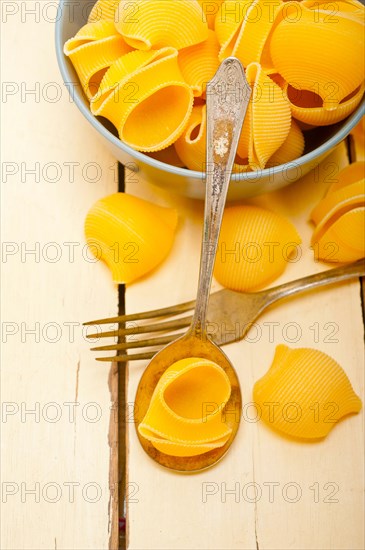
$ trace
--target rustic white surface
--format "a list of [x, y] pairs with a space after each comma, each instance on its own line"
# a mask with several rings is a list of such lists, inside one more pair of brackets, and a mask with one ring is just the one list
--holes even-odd
[[[363, 397], [364, 362], [362, 345], [363, 333], [359, 281], [324, 288], [295, 298], [272, 308], [260, 318], [244, 340], [224, 348], [239, 373], [244, 398], [243, 421], [234, 445], [224, 460], [211, 470], [192, 476], [177, 475], [160, 467], [147, 457], [138, 442], [133, 424], [129, 424], [129, 548], [135, 550], [255, 549], [360, 549], [364, 548], [363, 491], [364, 483], [363, 412], [337, 425], [324, 442], [312, 444], [297, 443], [279, 436], [260, 423], [250, 421], [255, 413], [251, 406], [253, 383], [269, 369], [277, 343], [285, 343], [293, 347], [307, 346], [320, 349], [334, 357], [344, 367], [357, 393]], [[158, 307], [194, 298], [198, 269], [203, 205], [174, 197], [150, 186], [133, 184], [126, 187], [129, 192], [162, 204], [175, 206], [179, 211], [180, 223], [174, 247], [168, 260], [149, 277], [127, 289], [127, 312]], [[309, 245], [312, 229], [307, 219], [311, 208], [322, 196], [331, 176], [336, 178], [337, 168], [345, 165], [344, 145], [322, 164], [320, 173], [308, 175], [304, 180], [276, 193], [249, 201], [285, 213], [295, 224], [303, 239], [301, 260], [289, 264], [279, 283], [325, 269], [325, 265], [314, 261]], [[128, 402], [133, 402], [137, 385], [146, 362], [130, 363]]]
[[[8, 15], [2, 30], [2, 40], [11, 55], [2, 55], [2, 78], [7, 85], [2, 107], [2, 237], [3, 243], [2, 267], [3, 283], [2, 304], [2, 520], [1, 547], [7, 550], [34, 549], [108, 549], [110, 536], [109, 451], [108, 438], [111, 400], [108, 385], [109, 365], [98, 365], [89, 351], [90, 344], [81, 329], [81, 322], [99, 315], [115, 315], [117, 306], [117, 292], [104, 265], [90, 262], [84, 252], [83, 219], [89, 207], [98, 198], [116, 190], [115, 163], [69, 100], [58, 71], [53, 48], [54, 25], [42, 15], [42, 2], [16, 2], [13, 15]], [[161, 469], [145, 456], [136, 439], [133, 424], [129, 424], [129, 538], [131, 550], [260, 549], [363, 549], [363, 412], [338, 425], [323, 443], [305, 446], [280, 438], [260, 424], [244, 421], [232, 450], [216, 468], [193, 477], [180, 476]], [[363, 395], [362, 324], [358, 281], [322, 290], [271, 309], [258, 322], [262, 335], [258, 340], [252, 330], [244, 341], [225, 348], [240, 376], [246, 404], [251, 400], [253, 382], [268, 369], [276, 344], [283, 341], [286, 323], [297, 322], [303, 332], [297, 345], [314, 346], [331, 354], [343, 365], [358, 395]], [[161, 190], [129, 181], [128, 192], [165, 204], [175, 205], [179, 209], [180, 223], [174, 249], [164, 265], [147, 278], [128, 288], [127, 311], [158, 307], [194, 297], [198, 270], [202, 212], [202, 205], [188, 200], [174, 198]], [[282, 281], [325, 268], [314, 262], [308, 247], [311, 229], [307, 221], [309, 207], [322, 195], [323, 187], [309, 179], [255, 202], [277, 209], [292, 218], [303, 236], [303, 256], [300, 261], [289, 265]], [[137, 384], [145, 363], [131, 364], [128, 399], [132, 404]], [[252, 482], [256, 483], [263, 496], [253, 503]], [[272, 342], [269, 337], [270, 322], [279, 322]], [[338, 332], [330, 342], [330, 324], [337, 323]], [[292, 502], [296, 489], [302, 493], [298, 502]], [[318, 322], [318, 343], [312, 328]], [[35, 16], [25, 10], [25, 6], [36, 9]], [[38, 176], [26, 171], [36, 169]]]
[[[1, 428], [2, 532], [1, 549], [35, 549], [108, 549], [110, 533], [109, 500], [109, 440], [110, 394], [108, 386], [109, 364], [98, 364], [91, 353], [80, 323], [102, 314], [115, 315], [117, 310], [117, 290], [102, 262], [93, 263], [84, 248], [83, 221], [88, 208], [99, 198], [118, 189], [114, 170], [110, 168], [115, 162], [69, 99], [58, 70], [54, 49], [54, 25], [40, 16], [38, 23], [33, 15], [21, 15], [24, 8], [43, 8], [43, 2], [19, 2], [19, 13], [8, 17], [2, 29], [2, 40], [8, 54], [2, 54], [2, 79], [15, 94], [2, 97], [2, 253], [2, 417]], [[40, 176], [25, 172], [35, 167]], [[66, 163], [74, 163], [74, 177], [70, 177], [71, 165]], [[24, 253], [33, 249], [37, 254]], [[26, 331], [36, 329], [35, 335]], [[34, 94], [24, 92], [34, 89]]]

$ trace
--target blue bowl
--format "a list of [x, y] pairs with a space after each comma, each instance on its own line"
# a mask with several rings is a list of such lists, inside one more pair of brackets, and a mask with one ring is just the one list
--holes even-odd
[[[119, 139], [112, 125], [103, 119], [99, 119], [91, 113], [88, 101], [82, 91], [75, 71], [70, 61], [63, 53], [64, 43], [76, 33], [86, 23], [90, 11], [95, 1], [81, 2], [77, 0], [60, 0], [56, 25], [56, 50], [59, 67], [64, 81], [70, 92], [73, 100], [81, 112], [99, 134], [115, 158], [138, 175], [138, 180], [144, 180], [184, 196], [196, 199], [205, 199], [205, 173], [174, 166], [164, 163], [145, 154], [134, 150]], [[232, 174], [228, 195], [228, 200], [238, 200], [276, 190], [294, 182], [318, 165], [351, 130], [360, 120], [365, 112], [365, 97], [350, 117], [343, 121], [334, 125], [313, 130], [306, 134], [307, 149], [300, 158], [282, 165], [253, 172], [236, 174]]]

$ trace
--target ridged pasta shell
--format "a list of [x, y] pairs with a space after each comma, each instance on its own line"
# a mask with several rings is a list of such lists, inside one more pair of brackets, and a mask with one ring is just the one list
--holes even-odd
[[121, 0], [97, 0], [92, 9], [90, 13], [88, 18], [88, 22], [96, 22], [101, 20], [105, 20], [114, 22], [115, 14], [119, 4]]
[[248, 158], [250, 167], [255, 170], [264, 168], [268, 160], [284, 143], [289, 133], [291, 125], [291, 117], [290, 106], [284, 97], [281, 88], [268, 76], [264, 72], [259, 64], [251, 63], [246, 70], [246, 77], [253, 91], [247, 111], [237, 151], [239, 156], [243, 159]]
[[[197, 105], [193, 107], [192, 113], [186, 128], [181, 137], [177, 139], [174, 145], [177, 154], [184, 166], [192, 170], [206, 172], [206, 106], [205, 105]], [[235, 173], [245, 172], [249, 169], [248, 165], [241, 162], [236, 161], [232, 171]]]
[[85, 232], [86, 240], [91, 250], [97, 258], [105, 262], [111, 270], [113, 280], [117, 283], [130, 283], [151, 271], [165, 259], [171, 249], [177, 223], [177, 213], [175, 209], [161, 207], [136, 197], [123, 193], [117, 193], [108, 196], [96, 202], [88, 212], [85, 222]]
[[312, 91], [304, 90], [298, 90], [286, 84], [284, 88], [284, 94], [288, 101], [294, 118], [309, 125], [322, 126], [334, 124], [343, 120], [353, 112], [360, 103], [365, 91], [365, 85], [363, 82], [360, 87], [340, 102], [335, 110], [327, 110], [324, 108], [322, 98]]
[[307, 439], [316, 439], [325, 437], [340, 419], [347, 415], [360, 412], [362, 405], [361, 400], [354, 392], [350, 382], [344, 371], [336, 361], [326, 354], [318, 350], [306, 348], [290, 349], [285, 345], [279, 345], [276, 350], [272, 365], [266, 374], [254, 384], [253, 397], [262, 415], [262, 420], [272, 428], [292, 437]]
[[258, 289], [270, 283], [282, 274], [292, 254], [296, 252], [301, 240], [295, 228], [290, 221], [280, 215], [258, 207], [249, 205], [226, 207], [223, 219], [215, 265], [214, 276], [222, 285], [233, 290], [242, 291], [249, 291]]
[[265, 167], [271, 167], [280, 165], [289, 162], [293, 161], [297, 159], [302, 155], [305, 146], [305, 142], [303, 134], [297, 123], [292, 119], [290, 130], [288, 135], [282, 146], [271, 156]]
[[169, 46], [178, 49], [184, 48], [205, 41], [208, 35], [208, 25], [203, 20], [202, 8], [196, 0], [135, 0], [131, 2], [123, 0], [119, 4], [115, 19], [116, 27], [128, 44], [134, 48], [143, 50], [158, 49]]
[[362, 117], [361, 121], [352, 129], [351, 134], [353, 150], [353, 154], [357, 161], [365, 161], [365, 117]]
[[206, 21], [208, 25], [208, 28], [214, 30], [215, 26], [215, 20], [219, 11], [220, 7], [224, 0], [198, 0], [199, 3], [202, 9], [203, 17], [203, 21]]
[[[314, 91], [322, 98], [324, 109], [329, 110], [335, 110], [341, 100], [350, 94], [361, 85], [364, 79], [364, 56], [360, 53], [364, 51], [364, 35], [363, 24], [358, 19], [344, 12], [336, 13], [337, 24], [328, 24], [328, 13], [324, 10], [313, 10], [306, 8], [302, 3], [291, 2], [286, 11], [286, 15], [276, 27], [271, 38], [270, 49], [274, 66], [290, 85], [297, 89]], [[293, 16], [299, 18], [293, 23]]]
[[311, 218], [316, 225], [312, 238], [312, 244], [317, 258], [329, 262], [347, 262], [356, 260], [365, 256], [365, 162], [360, 162], [346, 166], [338, 175], [337, 180], [329, 188], [325, 197], [316, 205], [311, 214]]
[[76, 35], [65, 43], [64, 48], [64, 54], [70, 58], [76, 71], [83, 89], [89, 100], [98, 92], [100, 83], [107, 69], [121, 56], [127, 53], [131, 49], [116, 30], [113, 22], [107, 21], [101, 21], [93, 23], [89, 23], [82, 27]]
[[[276, 18], [281, 8], [282, 2], [275, 0], [251, 0], [235, 2], [228, 0], [222, 4], [219, 12], [216, 18], [215, 28], [221, 48], [219, 55], [220, 60], [232, 55], [237, 57], [243, 64], [246, 68], [250, 62], [261, 63], [264, 48]], [[266, 60], [267, 54], [264, 55]]]
[[327, 195], [344, 187], [365, 179], [365, 161], [359, 161], [350, 164], [343, 169], [338, 173], [336, 181], [330, 186], [327, 192]]
[[344, 212], [337, 212], [335, 216], [325, 223], [322, 221], [316, 228], [312, 237], [312, 247], [314, 248], [316, 258], [328, 262], [350, 262], [358, 260], [365, 257], [365, 203], [360, 207], [356, 207]]
[[362, 23], [364, 18], [364, 5], [356, 0], [344, 0], [336, 1], [336, 3], [331, 2], [328, 0], [303, 0], [302, 5], [310, 9], [317, 10], [321, 10], [329, 12], [326, 19], [327, 23], [337, 23], [336, 16], [338, 12], [347, 13], [358, 18]]
[[365, 182], [363, 179], [352, 184], [347, 185], [336, 190], [333, 190], [329, 193], [316, 205], [311, 214], [311, 218], [316, 225], [320, 223], [326, 223], [333, 220], [346, 212], [357, 206], [365, 206]]
[[177, 139], [174, 145], [179, 158], [181, 159], [185, 166], [192, 170], [205, 171], [206, 161], [206, 106], [194, 106], [186, 128], [181, 137]]
[[212, 79], [218, 68], [219, 64], [218, 56], [219, 50], [219, 45], [214, 31], [208, 30], [208, 39], [197, 45], [190, 46], [179, 51], [178, 60], [182, 74], [186, 81], [191, 87], [195, 96], [200, 97], [205, 93], [206, 84]]
[[217, 364], [210, 360], [194, 357], [180, 360], [171, 365], [164, 373], [158, 382], [153, 394], [146, 414], [138, 428], [140, 435], [150, 441], [159, 451], [176, 456], [194, 456], [224, 445], [228, 439], [232, 430], [222, 419], [222, 411], [229, 398], [231, 391], [229, 379], [223, 369]]
[[135, 149], [140, 151], [151, 152], [163, 149], [172, 144], [182, 133], [188, 121], [192, 110], [194, 97], [191, 89], [182, 76], [177, 61], [178, 51], [173, 48], [164, 48], [160, 50], [146, 51], [134, 51], [120, 58], [110, 68], [105, 75], [100, 85], [100, 93], [91, 101], [91, 110], [94, 115], [103, 116], [112, 122], [118, 131], [120, 139]]

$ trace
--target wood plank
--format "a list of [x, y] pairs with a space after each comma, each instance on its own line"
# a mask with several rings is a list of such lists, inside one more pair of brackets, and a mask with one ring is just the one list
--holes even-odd
[[[80, 323], [102, 314], [115, 315], [117, 311], [117, 289], [101, 261], [94, 263], [84, 248], [83, 221], [89, 207], [99, 198], [117, 189], [116, 166], [115, 161], [71, 102], [58, 70], [54, 49], [54, 24], [41, 15], [24, 14], [24, 8], [40, 10], [43, 2], [22, 3], [16, 13], [8, 18], [2, 29], [2, 40], [9, 55], [2, 58], [2, 75], [9, 94], [3, 97], [2, 127], [4, 132], [2, 143], [3, 178], [2, 189], [3, 255], [2, 269], [3, 283], [2, 310], [3, 327], [2, 396], [3, 401], [2, 446], [2, 549], [94, 549], [109, 548], [113, 505], [110, 499], [109, 480], [110, 449], [108, 442], [111, 402], [115, 397], [115, 384], [108, 388], [109, 366], [98, 364], [89, 350], [91, 345]], [[110, 438], [115, 453], [115, 435], [111, 429]], [[111, 370], [111, 381], [115, 380], [115, 370]]]
[[[286, 343], [292, 347], [308, 346], [320, 349], [332, 356], [344, 367], [357, 393], [363, 397], [364, 380], [363, 333], [359, 281], [347, 283], [335, 285], [301, 296], [271, 308], [258, 321], [243, 341], [224, 348], [239, 373], [243, 390], [244, 405], [242, 425], [234, 445], [224, 460], [212, 469], [193, 476], [178, 475], [161, 468], [145, 455], [138, 442], [132, 421], [128, 426], [129, 445], [128, 466], [130, 488], [129, 509], [129, 550], [186, 550], [205, 549], [238, 550], [258, 548], [268, 550], [273, 548], [317, 550], [363, 548], [364, 505], [362, 495], [364, 484], [363, 413], [339, 423], [323, 443], [301, 444], [279, 436], [260, 423], [251, 421], [253, 411], [250, 407], [253, 383], [269, 369], [277, 343]], [[202, 204], [177, 197], [142, 183], [127, 184], [127, 191], [160, 204], [175, 206], [179, 210], [180, 220], [175, 246], [166, 262], [147, 278], [127, 287], [126, 312], [159, 307], [194, 298], [198, 272], [202, 215]], [[302, 180], [280, 191], [248, 201], [283, 213], [295, 223], [303, 239], [300, 259], [290, 264], [278, 283], [326, 269], [326, 264], [315, 262], [309, 245], [312, 228], [308, 220], [310, 209], [321, 197], [330, 181], [347, 162], [343, 143], [320, 167]], [[147, 362], [129, 364], [128, 401], [132, 407], [137, 384]], [[255, 499], [255, 488], [260, 497]]]

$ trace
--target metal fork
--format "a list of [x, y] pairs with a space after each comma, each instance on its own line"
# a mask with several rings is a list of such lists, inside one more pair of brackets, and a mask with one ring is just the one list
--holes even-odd
[[[223, 345], [243, 339], [250, 327], [262, 312], [276, 301], [325, 285], [365, 275], [365, 267], [364, 258], [354, 263], [332, 269], [302, 278], [255, 293], [242, 293], [226, 289], [211, 294], [209, 304], [207, 330], [209, 336], [216, 344]], [[181, 334], [175, 331], [190, 325], [192, 315], [176, 318], [180, 314], [188, 312], [194, 308], [195, 300], [169, 307], [143, 312], [87, 322], [83, 325], [100, 325], [118, 323], [119, 329], [89, 335], [88, 338], [99, 338], [112, 337], [122, 339], [130, 335], [145, 335], [157, 332], [170, 334], [162, 336], [129, 340], [109, 345], [92, 348], [92, 351], [117, 351], [119, 355], [108, 357], [98, 357], [98, 361], [110, 361], [125, 362], [134, 360], [151, 359], [161, 347], [177, 338]], [[127, 350], [139, 348], [152, 348], [157, 348], [143, 353], [126, 354]], [[143, 324], [143, 320], [156, 319], [152, 324]], [[132, 326], [125, 326], [129, 322], [134, 322]], [[139, 326], [135, 321], [142, 321]]]

